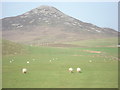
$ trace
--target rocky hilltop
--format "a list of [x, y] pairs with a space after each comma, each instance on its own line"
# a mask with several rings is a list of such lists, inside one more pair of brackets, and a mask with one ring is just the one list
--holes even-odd
[[65, 14], [59, 10], [54, 7], [50, 6], [40, 6], [40, 7], [33, 9], [21, 15], [13, 17], [9, 17], [1, 19], [2, 21], [2, 26], [3, 38], [9, 40], [16, 42], [29, 44], [34, 43], [40, 44], [45, 42], [46, 43], [62, 42], [69, 41], [77, 41], [87, 39], [101, 38], [112, 37], [116, 37], [117, 35], [117, 31], [114, 30], [109, 28], [102, 28], [92, 24], [84, 22], [81, 21]]

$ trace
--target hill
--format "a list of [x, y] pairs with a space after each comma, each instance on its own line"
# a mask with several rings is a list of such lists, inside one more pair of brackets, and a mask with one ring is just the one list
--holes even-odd
[[21, 15], [13, 17], [9, 17], [1, 19], [2, 21], [2, 26], [3, 38], [9, 40], [16, 42], [28, 44], [37, 44], [48, 43], [72, 41], [77, 41], [89, 39], [100, 38], [116, 37], [117, 35], [117, 31], [114, 30], [109, 28], [102, 28], [97, 26], [90, 23], [83, 22], [79, 20], [69, 16], [60, 11], [54, 7], [50, 6], [40, 6], [40, 7], [33, 9]]
[[23, 45], [16, 43], [6, 40], [1, 40], [2, 42], [2, 55], [10, 55], [23, 54], [27, 52], [27, 51]]

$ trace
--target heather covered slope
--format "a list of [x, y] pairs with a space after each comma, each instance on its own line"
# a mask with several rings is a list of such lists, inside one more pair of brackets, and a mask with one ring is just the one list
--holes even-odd
[[90, 39], [99, 38], [117, 37], [117, 31], [114, 30], [109, 28], [102, 28], [97, 26], [90, 23], [83, 22], [79, 20], [69, 16], [63, 13], [54, 7], [50, 6], [40, 6], [40, 7], [33, 9], [23, 14], [18, 16], [12, 17], [3, 18], [2, 21], [2, 29], [3, 33], [2, 34], [4, 39], [10, 40], [16, 42], [29, 44], [33, 44], [35, 43], [40, 44], [45, 42], [46, 43], [62, 42], [71, 41], [77, 41]]

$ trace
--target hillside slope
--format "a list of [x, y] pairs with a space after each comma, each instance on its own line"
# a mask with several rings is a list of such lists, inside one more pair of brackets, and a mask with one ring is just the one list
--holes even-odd
[[40, 7], [33, 9], [23, 14], [18, 16], [12, 17], [3, 18], [2, 20], [2, 24], [3, 38], [9, 40], [10, 40], [21, 43], [31, 44], [38, 43], [36, 44], [49, 43], [58, 42], [73, 41], [77, 41], [86, 39], [101, 38], [109, 37], [113, 37], [117, 36], [117, 31], [114, 30], [109, 28], [102, 28], [92, 24], [83, 22], [79, 20], [69, 16], [60, 11], [54, 7], [50, 6], [40, 6]]
[[27, 53], [27, 51], [24, 46], [23, 46], [20, 44], [16, 43], [6, 40], [2, 40], [2, 55], [11, 55], [22, 54]]

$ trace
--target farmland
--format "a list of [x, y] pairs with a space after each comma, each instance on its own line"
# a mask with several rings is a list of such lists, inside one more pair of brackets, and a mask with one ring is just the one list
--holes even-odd
[[[8, 48], [4, 52], [2, 61], [3, 67], [3, 78], [2, 76], [3, 82], [3, 88], [117, 88], [118, 86], [118, 52], [117, 43], [117, 39], [113, 38], [109, 38], [111, 39], [101, 39], [95, 40], [70, 42], [62, 43], [62, 44], [66, 45], [64, 44], [81, 45], [78, 47], [66, 47], [40, 46], [21, 45], [13, 43], [11, 45], [10, 42], [6, 41], [6, 43], [3, 43], [4, 48]], [[27, 68], [28, 70], [27, 74], [24, 74], [21, 72], [22, 68]], [[82, 71], [81, 73], [77, 73], [76, 70], [77, 67], [81, 67]], [[69, 66], [70, 67], [74, 68], [73, 73], [69, 73], [68, 70]], [[15, 53], [13, 53], [9, 47], [15, 47], [11, 49]], [[28, 65], [27, 61], [31, 62]], [[13, 59], [12, 63], [9, 62]], [[89, 61], [91, 60], [92, 62]]]

